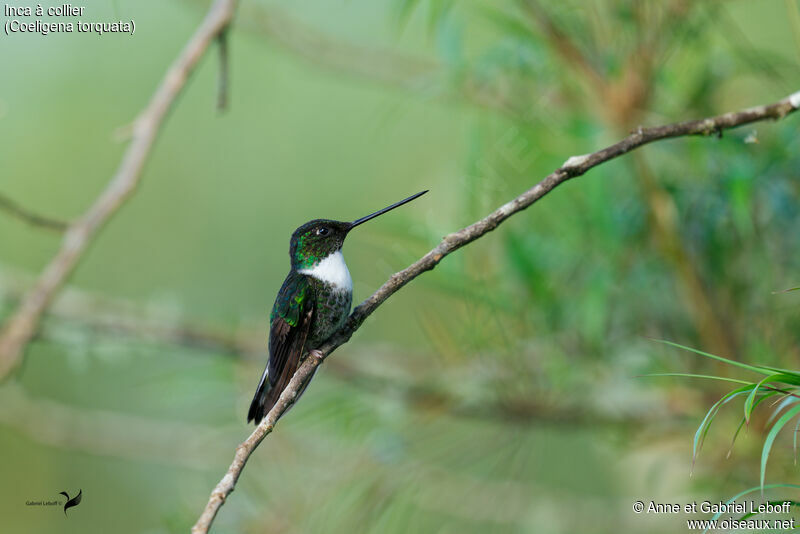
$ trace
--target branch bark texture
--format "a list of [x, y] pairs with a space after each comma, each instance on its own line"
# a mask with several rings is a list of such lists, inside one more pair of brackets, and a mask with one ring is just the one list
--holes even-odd
[[531, 188], [477, 222], [444, 237], [436, 247], [405, 269], [394, 274], [374, 293], [353, 310], [345, 325], [337, 332], [317, 351], [302, 363], [275, 405], [247, 439], [237, 447], [233, 461], [223, 477], [213, 490], [205, 508], [192, 530], [193, 534], [207, 533], [219, 510], [233, 490], [249, 457], [265, 437], [271, 433], [278, 419], [294, 401], [300, 387], [329, 354], [348, 340], [370, 314], [393, 294], [421, 274], [434, 268], [445, 256], [490, 232], [511, 216], [529, 207], [559, 185], [571, 179], [582, 175], [592, 168], [651, 142], [678, 137], [719, 134], [724, 130], [769, 119], [776, 120], [781, 119], [800, 108], [800, 90], [778, 102], [712, 117], [647, 128], [641, 127], [620, 141], [593, 153], [571, 157], [561, 166]]
[[105, 189], [86, 213], [68, 226], [59, 250], [42, 272], [37, 282], [5, 325], [0, 336], [0, 380], [6, 377], [18, 362], [25, 347], [37, 331], [41, 317], [60, 288], [73, 272], [84, 252], [95, 236], [131, 195], [140, 181], [143, 169], [162, 125], [177, 97], [185, 86], [188, 78], [210, 45], [230, 25], [238, 0], [215, 0], [201, 24], [170, 67], [148, 104], [134, 122], [133, 137], [115, 174]]

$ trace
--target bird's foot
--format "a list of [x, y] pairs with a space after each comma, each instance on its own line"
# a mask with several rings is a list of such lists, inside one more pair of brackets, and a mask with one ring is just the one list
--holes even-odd
[[325, 356], [321, 351], [314, 349], [316, 350], [310, 350], [309, 355], [313, 356], [319, 360], [324, 360]]

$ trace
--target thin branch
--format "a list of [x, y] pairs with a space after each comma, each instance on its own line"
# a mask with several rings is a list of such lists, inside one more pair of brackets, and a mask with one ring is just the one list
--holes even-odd
[[217, 107], [219, 111], [224, 111], [228, 105], [229, 64], [228, 41], [228, 29], [226, 26], [219, 34], [217, 38], [218, 43], [219, 59], [218, 92]]
[[118, 210], [134, 191], [140, 180], [143, 168], [166, 116], [196, 66], [213, 40], [230, 24], [237, 4], [237, 0], [215, 0], [201, 24], [167, 72], [148, 105], [134, 122], [133, 137], [116, 173], [105, 189], [86, 213], [69, 226], [63, 239], [61, 247], [41, 274], [38, 281], [6, 324], [0, 336], [0, 380], [7, 376], [18, 362], [25, 347], [37, 330], [42, 315], [55, 295], [71, 274], [88, 246], [105, 224]]
[[594, 153], [571, 157], [561, 166], [530, 189], [477, 222], [445, 237], [437, 246], [407, 268], [393, 275], [371, 296], [354, 309], [344, 326], [301, 364], [275, 405], [247, 439], [237, 447], [233, 461], [224, 476], [212, 491], [208, 503], [192, 530], [193, 534], [207, 533], [219, 510], [233, 490], [249, 457], [265, 437], [271, 433], [278, 419], [295, 400], [299, 388], [329, 354], [346, 342], [372, 312], [393, 294], [421, 274], [434, 268], [445, 256], [490, 232], [511, 216], [529, 207], [560, 184], [582, 175], [592, 168], [651, 142], [672, 138], [699, 135], [706, 136], [739, 126], [769, 119], [779, 120], [800, 108], [800, 90], [786, 98], [772, 104], [724, 114], [714, 117], [648, 128], [641, 127], [619, 142]]
[[34, 226], [38, 226], [46, 229], [61, 232], [65, 231], [70, 226], [68, 222], [40, 215], [29, 210], [21, 206], [10, 198], [0, 193], [0, 210], [4, 211], [10, 215], [27, 223]]

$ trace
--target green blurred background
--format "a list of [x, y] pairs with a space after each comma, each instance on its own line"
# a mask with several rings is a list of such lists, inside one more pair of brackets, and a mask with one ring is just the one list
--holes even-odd
[[[23, 365], [0, 388], [0, 515], [3, 532], [168, 532], [189, 530], [248, 430], [245, 412], [263, 366], [269, 307], [288, 268], [288, 239], [292, 229], [312, 218], [354, 219], [423, 188], [429, 195], [354, 232], [345, 247], [358, 302], [441, 239], [524, 191], [568, 158], [612, 143], [632, 129], [769, 103], [800, 89], [800, 3], [795, 0], [622, 2], [593, 0], [552, 3], [415, 0], [271, 2], [243, 1], [230, 37], [230, 110], [215, 111], [218, 59], [211, 49], [168, 118], [137, 191], [95, 241], [28, 348]], [[324, 366], [307, 394], [255, 453], [215, 525], [215, 532], [681, 532], [686, 516], [633, 515], [633, 500], [680, 503], [724, 499], [756, 484], [765, 418], [758, 418], [726, 457], [740, 408], [731, 407], [715, 425], [691, 475], [693, 430], [725, 387], [686, 379], [636, 377], [649, 372], [732, 372], [650, 340], [667, 339], [740, 360], [797, 368], [800, 337], [798, 293], [773, 294], [800, 282], [799, 119], [792, 117], [703, 139], [680, 139], [651, 145], [573, 180], [394, 295]], [[66, 34], [0, 36], [0, 193], [37, 212], [66, 220], [79, 216], [109, 181], [125, 148], [128, 127], [202, 17], [208, 3], [184, 0], [86, 1], [87, 21], [136, 20], [135, 36]], [[6, 317], [60, 244], [59, 233], [33, 227], [0, 211], [0, 318]], [[768, 482], [797, 482], [790, 435], [779, 438], [768, 469]], [[59, 508], [25, 507], [26, 500], [53, 499], [81, 488], [84, 502], [65, 517]]]

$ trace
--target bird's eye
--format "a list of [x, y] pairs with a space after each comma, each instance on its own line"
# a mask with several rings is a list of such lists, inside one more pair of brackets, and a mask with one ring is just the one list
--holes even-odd
[[321, 227], [317, 229], [317, 235], [319, 235], [323, 236], [328, 235], [329, 231], [330, 230], [326, 227]]

